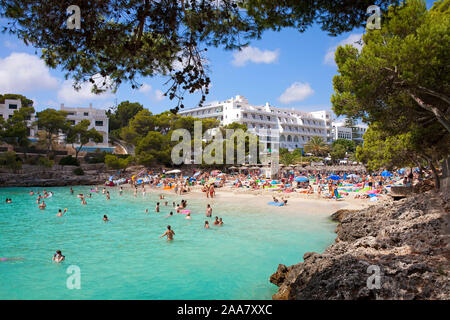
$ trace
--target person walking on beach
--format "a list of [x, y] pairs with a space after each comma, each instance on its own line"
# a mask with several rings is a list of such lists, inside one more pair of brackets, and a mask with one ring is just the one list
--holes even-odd
[[167, 240], [169, 241], [174, 239], [173, 238], [175, 234], [175, 233], [172, 229], [171, 231], [171, 226], [169, 225], [168, 224], [166, 232], [158, 238], [161, 238], [165, 236], [167, 236]]
[[212, 217], [212, 209], [210, 205], [211, 204], [207, 204], [206, 215], [206, 217]]

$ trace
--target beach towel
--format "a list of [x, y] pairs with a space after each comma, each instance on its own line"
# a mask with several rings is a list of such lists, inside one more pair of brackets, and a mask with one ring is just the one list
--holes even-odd
[[269, 205], [280, 206], [284, 206], [284, 202], [268, 202]]

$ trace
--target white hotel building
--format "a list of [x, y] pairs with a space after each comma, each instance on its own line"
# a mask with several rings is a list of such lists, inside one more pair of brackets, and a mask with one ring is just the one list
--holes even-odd
[[103, 138], [103, 142], [98, 144], [94, 143], [89, 143], [80, 150], [85, 151], [93, 151], [97, 148], [102, 149], [107, 149], [109, 145], [109, 137], [108, 133], [109, 129], [109, 120], [106, 114], [105, 110], [97, 109], [93, 108], [92, 104], [89, 105], [89, 108], [79, 108], [67, 107], [61, 104], [60, 111], [66, 111], [68, 115], [67, 116], [68, 121], [72, 124], [77, 124], [83, 120], [89, 120], [90, 122], [88, 129], [95, 128], [98, 132], [102, 134]]
[[[92, 104], [90, 104], [89, 108], [77, 108], [65, 107], [63, 103], [59, 109], [68, 113], [67, 119], [73, 124], [77, 124], [82, 120], [89, 120], [90, 124], [89, 129], [94, 128], [103, 135], [103, 142], [99, 144], [91, 142], [81, 148], [82, 151], [94, 151], [97, 149], [113, 152], [114, 148], [109, 146], [109, 138], [108, 134], [109, 128], [109, 120], [106, 114], [105, 110], [97, 109], [93, 108]], [[0, 117], [2, 117], [6, 120], [12, 117], [14, 111], [19, 110], [22, 106], [21, 100], [5, 99], [5, 103], [0, 103]], [[29, 133], [28, 134], [31, 141], [37, 141], [37, 128], [32, 123], [37, 119], [33, 114], [28, 122]], [[59, 143], [64, 143], [65, 136], [61, 135], [59, 138]]]
[[270, 130], [279, 131], [279, 138], [280, 148], [286, 148], [291, 151], [295, 149], [302, 149], [304, 145], [315, 136], [321, 137], [326, 141], [331, 142], [332, 136], [332, 117], [331, 112], [327, 111], [309, 112], [304, 112], [293, 109], [281, 108], [272, 106], [268, 103], [262, 106], [256, 106], [250, 105], [245, 97], [239, 95], [233, 98], [221, 102], [217, 102], [204, 106], [180, 111], [179, 114], [183, 116], [190, 116], [200, 118], [210, 118], [219, 120], [222, 125], [227, 125], [235, 122], [246, 125], [250, 132], [260, 136], [260, 132], [264, 132], [264, 134], [270, 134]]

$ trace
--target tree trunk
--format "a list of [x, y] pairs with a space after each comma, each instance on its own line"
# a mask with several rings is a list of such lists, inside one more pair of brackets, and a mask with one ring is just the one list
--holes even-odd
[[412, 92], [408, 91], [408, 93], [413, 100], [421, 107], [426, 110], [434, 114], [438, 121], [450, 132], [450, 123], [445, 114], [439, 109], [438, 108], [431, 105], [425, 103], [424, 101], [414, 94]]
[[432, 171], [435, 182], [435, 188], [436, 192], [439, 192], [440, 188], [440, 179], [436, 168], [431, 160], [428, 160], [429, 165]]

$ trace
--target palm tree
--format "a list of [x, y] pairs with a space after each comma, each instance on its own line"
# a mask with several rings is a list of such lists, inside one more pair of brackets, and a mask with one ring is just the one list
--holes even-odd
[[310, 141], [304, 145], [304, 150], [305, 152], [314, 154], [316, 156], [320, 156], [325, 155], [328, 151], [328, 146], [324, 140], [323, 138], [317, 136], [313, 136]]

